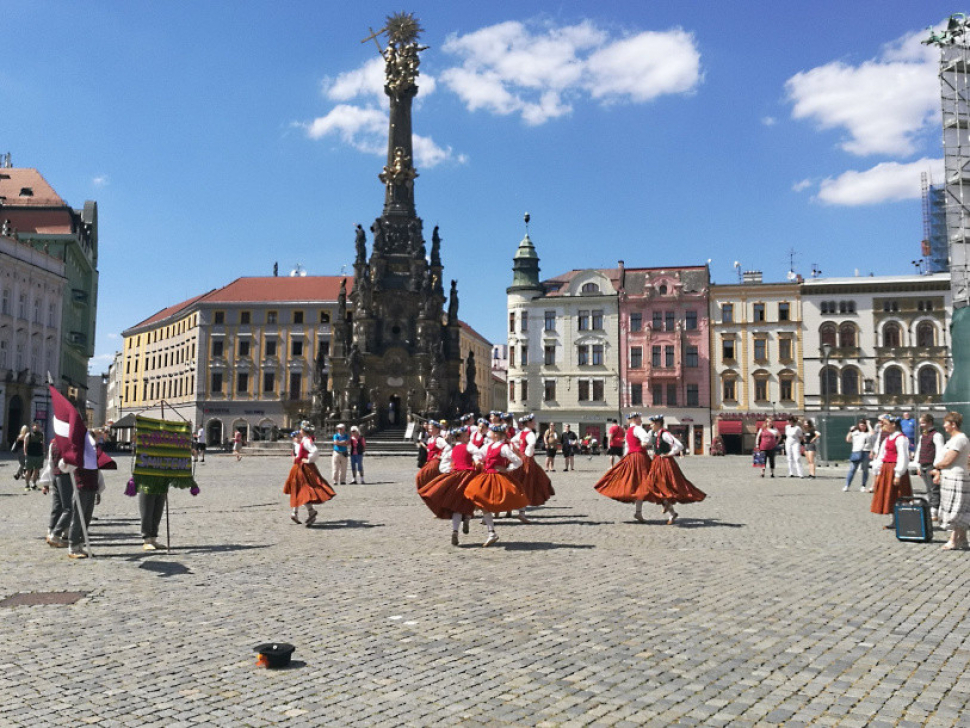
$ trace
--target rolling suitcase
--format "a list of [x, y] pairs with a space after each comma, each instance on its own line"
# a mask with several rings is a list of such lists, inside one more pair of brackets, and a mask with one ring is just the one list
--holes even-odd
[[901, 541], [920, 542], [924, 543], [932, 541], [933, 535], [930, 506], [926, 499], [917, 497], [905, 497], [897, 500], [894, 507], [896, 538]]

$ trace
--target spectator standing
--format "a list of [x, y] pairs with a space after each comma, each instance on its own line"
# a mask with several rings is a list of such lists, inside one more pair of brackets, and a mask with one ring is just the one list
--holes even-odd
[[365, 484], [364, 478], [363, 459], [366, 447], [366, 442], [358, 427], [355, 425], [350, 428], [350, 451], [352, 482], [355, 485], [358, 481], [358, 473], [360, 483]]
[[875, 435], [866, 418], [859, 418], [857, 425], [852, 427], [846, 437], [846, 442], [851, 443], [852, 447], [849, 460], [850, 464], [844, 487], [843, 492], [849, 491], [852, 481], [857, 470], [861, 469], [862, 473], [861, 480], [860, 492], [866, 492], [866, 486], [869, 475], [869, 468]]
[[920, 416], [920, 434], [915, 454], [921, 476], [923, 480], [930, 501], [932, 521], [938, 521], [941, 496], [941, 487], [939, 478], [935, 478], [933, 473], [934, 465], [943, 456], [944, 446], [944, 439], [942, 434], [935, 429], [935, 420], [931, 414], [927, 413]]
[[205, 431], [204, 427], [200, 426], [196, 434], [197, 449], [199, 462], [204, 463], [205, 461], [205, 455], [207, 447]]
[[797, 416], [793, 415], [789, 417], [789, 423], [785, 429], [785, 445], [789, 479], [795, 477], [804, 478], [800, 459], [801, 453], [801, 447], [804, 436], [803, 430], [799, 425]]
[[812, 479], [816, 479], [816, 467], [817, 445], [821, 433], [816, 428], [812, 420], [806, 418], [803, 430], [804, 436], [804, 445], [805, 453], [809, 468], [809, 473], [808, 477]]
[[970, 481], [968, 477], [967, 465], [970, 454], [970, 440], [961, 430], [963, 416], [956, 412], [949, 412], [944, 418], [944, 428], [950, 438], [946, 443], [940, 458], [934, 464], [934, 475], [940, 483], [941, 491], [940, 521], [942, 527], [952, 529], [949, 541], [943, 546], [943, 550], [964, 550], [968, 548], [967, 530], [970, 525]]
[[555, 459], [559, 445], [559, 436], [556, 430], [554, 423], [549, 423], [546, 431], [543, 436], [543, 441], [546, 449], [545, 470], [555, 472]]
[[916, 431], [916, 420], [913, 419], [911, 412], [907, 411], [903, 413], [900, 423], [900, 429], [907, 438], [909, 446], [911, 456], [914, 452], [917, 438]]
[[755, 448], [764, 453], [765, 460], [762, 469], [761, 478], [765, 477], [765, 473], [770, 467], [770, 477], [774, 478], [776, 449], [778, 445], [780, 434], [771, 421], [766, 419], [763, 424], [757, 435]]
[[575, 466], [574, 459], [575, 451], [578, 445], [578, 437], [575, 432], [571, 431], [570, 425], [566, 423], [561, 439], [564, 462], [564, 472], [569, 470], [571, 466], [575, 472]]
[[346, 484], [347, 465], [350, 443], [350, 438], [347, 434], [345, 425], [341, 423], [337, 425], [333, 440], [332, 469], [332, 481], [333, 485], [340, 484]]

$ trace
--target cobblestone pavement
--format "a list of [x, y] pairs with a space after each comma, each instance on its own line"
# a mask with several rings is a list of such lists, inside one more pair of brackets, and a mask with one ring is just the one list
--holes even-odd
[[[483, 550], [484, 529], [476, 520], [458, 548], [450, 545], [450, 524], [433, 518], [414, 493], [412, 458], [369, 458], [367, 484], [340, 486], [313, 529], [291, 524], [282, 487], [289, 460], [211, 455], [198, 473], [203, 495], [174, 492], [171, 499], [172, 554], [142, 552], [135, 500], [124, 497], [128, 460], [113, 474], [92, 528], [95, 559], [74, 561], [44, 543], [48, 496], [22, 493], [10, 462], [0, 463], [0, 597], [35, 591], [87, 591], [77, 605], [0, 607], [0, 726], [267, 726], [272, 725], [655, 726], [970, 726], [970, 652], [966, 597], [970, 583], [970, 552], [941, 552], [942, 533], [932, 545], [900, 543], [883, 527], [888, 518], [868, 514], [868, 495], [841, 492], [843, 469], [821, 469], [818, 480], [759, 479], [746, 458], [691, 458], [681, 461], [686, 474], [710, 496], [704, 503], [682, 506], [679, 526], [666, 526], [657, 506], [646, 505], [647, 524], [632, 521], [633, 507], [602, 498], [590, 488], [608, 460], [580, 458], [577, 472], [553, 474], [557, 497], [532, 513], [534, 525], [499, 519], [500, 543]], [[253, 645], [276, 640], [297, 645], [291, 669], [257, 669]]]

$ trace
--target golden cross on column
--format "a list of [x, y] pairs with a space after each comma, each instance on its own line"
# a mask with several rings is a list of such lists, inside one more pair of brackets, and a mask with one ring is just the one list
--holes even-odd
[[376, 31], [369, 27], [370, 32], [371, 30], [371, 35], [361, 41], [361, 43], [365, 43], [370, 40], [374, 40], [376, 46], [379, 52], [383, 55], [383, 50], [376, 38], [387, 31], [386, 27]]

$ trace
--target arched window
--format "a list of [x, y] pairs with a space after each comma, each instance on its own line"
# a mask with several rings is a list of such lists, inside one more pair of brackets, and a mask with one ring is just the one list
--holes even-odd
[[822, 370], [820, 377], [820, 385], [822, 396], [830, 396], [838, 394], [838, 373], [835, 367], [829, 366]]
[[925, 321], [918, 324], [916, 332], [917, 346], [922, 347], [931, 347], [935, 345], [935, 328], [932, 323]]
[[851, 367], [843, 370], [841, 374], [841, 390], [843, 395], [859, 395], [859, 371]]
[[883, 330], [883, 347], [901, 347], [901, 330], [899, 325], [895, 323], [888, 323]]
[[924, 395], [935, 395], [939, 393], [938, 378], [938, 373], [932, 366], [925, 366], [919, 370], [918, 377], [918, 382], [919, 394]]
[[833, 347], [837, 346], [837, 330], [834, 323], [823, 323], [819, 330], [821, 344], [828, 344]]
[[845, 348], [856, 347], [856, 329], [854, 325], [850, 323], [843, 323], [839, 329], [839, 346]]
[[893, 366], [886, 369], [884, 373], [884, 394], [889, 395], [903, 395], [903, 373], [901, 368]]
[[591, 282], [583, 284], [580, 292], [589, 294], [594, 293], [600, 293], [600, 288], [596, 283]]

